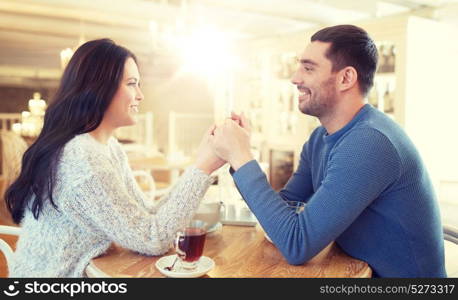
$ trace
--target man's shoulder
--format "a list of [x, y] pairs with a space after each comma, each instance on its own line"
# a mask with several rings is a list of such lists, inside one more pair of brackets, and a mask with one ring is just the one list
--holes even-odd
[[362, 122], [347, 132], [335, 145], [332, 151], [334, 154], [339, 153], [349, 153], [356, 157], [361, 157], [372, 158], [379, 162], [385, 163], [389, 160], [396, 165], [402, 164], [406, 160], [418, 160], [418, 153], [413, 145], [406, 135], [402, 132], [381, 126], [374, 126], [374, 124], [366, 123]]
[[347, 144], [352, 144], [355, 146], [359, 147], [360, 144], [368, 145], [381, 146], [384, 144], [388, 145], [392, 145], [392, 133], [382, 128], [366, 122], [362, 122], [349, 130], [342, 136], [336, 144], [337, 145], [344, 143]]
[[402, 128], [398, 124], [383, 113], [373, 114], [369, 117], [362, 120], [347, 132], [346, 138], [355, 139], [360, 139], [364, 138], [366, 143], [386, 143], [391, 145], [396, 148], [410, 144], [410, 140], [408, 136]]
[[323, 126], [319, 126], [315, 128], [310, 135], [309, 139], [304, 143], [307, 144], [311, 144], [315, 143], [318, 139], [326, 134], [326, 131], [324, 127]]
[[302, 147], [302, 155], [304, 155], [310, 152], [313, 152], [313, 148], [314, 149], [318, 146], [319, 148], [320, 141], [320, 137], [323, 137], [326, 133], [326, 131], [323, 126], [318, 126], [318, 127], [314, 129], [310, 135], [308, 140], [305, 141]]

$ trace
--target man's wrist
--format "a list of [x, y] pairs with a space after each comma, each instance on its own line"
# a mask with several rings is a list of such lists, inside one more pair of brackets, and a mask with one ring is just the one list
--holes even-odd
[[250, 154], [246, 154], [238, 158], [234, 159], [231, 163], [232, 168], [236, 171], [241, 167], [250, 161], [254, 159], [254, 157]]

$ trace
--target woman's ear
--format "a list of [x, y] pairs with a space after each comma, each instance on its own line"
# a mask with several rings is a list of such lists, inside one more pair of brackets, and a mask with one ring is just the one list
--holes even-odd
[[358, 75], [356, 70], [354, 67], [348, 66], [339, 71], [338, 80], [339, 91], [345, 91], [357, 86], [358, 79]]

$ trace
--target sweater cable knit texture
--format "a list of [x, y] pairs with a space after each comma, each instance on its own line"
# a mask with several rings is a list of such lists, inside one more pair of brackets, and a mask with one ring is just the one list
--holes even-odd
[[160, 255], [168, 251], [174, 238], [176, 232], [191, 220], [204, 194], [211, 183], [211, 177], [195, 167], [188, 167], [170, 192], [161, 199], [157, 205], [151, 205], [152, 200], [147, 198], [137, 184], [128, 163], [127, 157], [116, 139], [111, 137], [106, 145], [95, 140], [89, 133], [76, 136], [65, 145], [58, 162], [53, 199], [58, 207], [57, 211], [47, 199], [38, 219], [34, 218], [30, 208], [32, 201], [30, 201], [21, 224], [23, 230], [17, 244], [17, 248], [10, 269], [10, 277], [81, 277], [85, 275], [84, 271], [91, 259], [105, 252], [112, 242], [146, 255]]

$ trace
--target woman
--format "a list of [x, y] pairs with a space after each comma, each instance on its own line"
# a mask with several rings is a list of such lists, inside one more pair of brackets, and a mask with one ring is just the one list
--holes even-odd
[[177, 230], [191, 219], [211, 181], [209, 174], [224, 164], [213, 152], [208, 140], [211, 130], [204, 136], [195, 165], [187, 169], [181, 178], [155, 211], [148, 211], [144, 204], [147, 200], [136, 183], [124, 152], [112, 134], [116, 128], [134, 124], [139, 104], [143, 98], [139, 86], [140, 78], [135, 57], [131, 52], [108, 39], [88, 41], [76, 51], [65, 70], [55, 99], [46, 111], [43, 129], [36, 141], [24, 154], [20, 175], [7, 191], [6, 200], [14, 221], [21, 224], [23, 231], [18, 241], [14, 259], [10, 269], [10, 277], [80, 277], [85, 275], [84, 271], [91, 259], [101, 254], [114, 242], [124, 247], [149, 255], [160, 255], [168, 250]]

